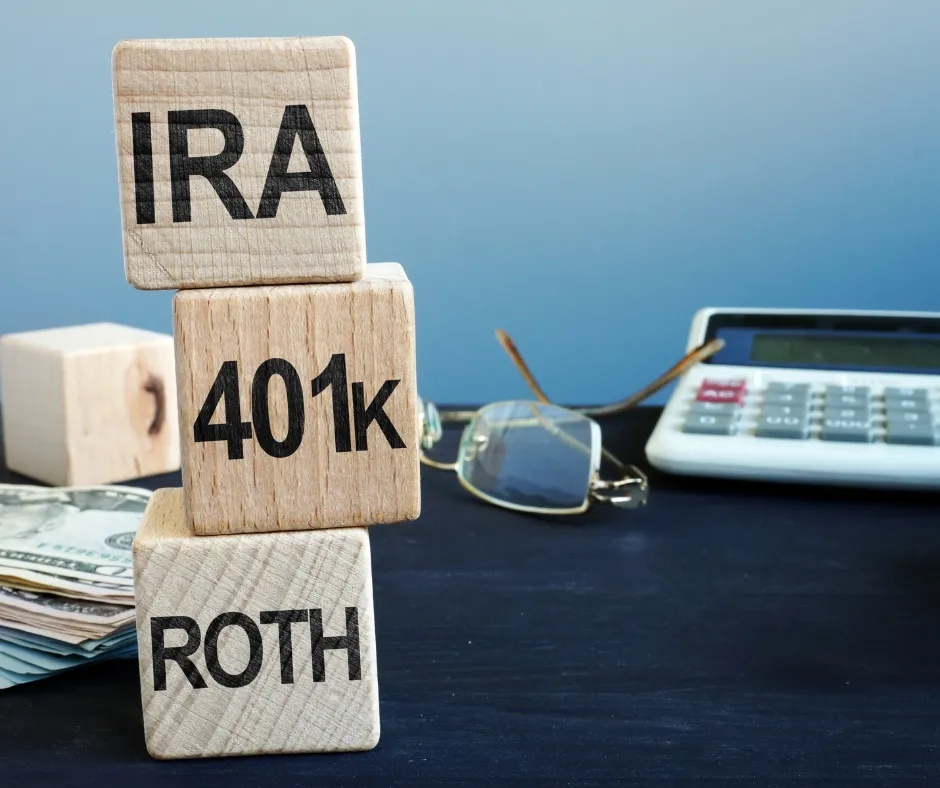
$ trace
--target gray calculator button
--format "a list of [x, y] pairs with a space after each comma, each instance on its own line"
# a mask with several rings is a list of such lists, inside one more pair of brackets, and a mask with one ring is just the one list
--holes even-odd
[[808, 437], [808, 420], [804, 417], [789, 415], [772, 415], [762, 414], [757, 423], [756, 436], [759, 437], [789, 439], [804, 439]]
[[870, 418], [870, 412], [867, 406], [851, 407], [831, 407], [827, 405], [823, 413], [823, 420], [852, 420], [868, 422]]
[[767, 384], [767, 392], [801, 394], [804, 396], [809, 396], [811, 386], [807, 383], [794, 383], [772, 382]]
[[827, 398], [835, 396], [850, 395], [866, 398], [870, 397], [870, 387], [864, 386], [852, 386], [828, 385], [825, 390]]
[[795, 416], [801, 419], [806, 419], [809, 415], [809, 409], [805, 402], [794, 405], [776, 405], [772, 403], [768, 404], [765, 402], [760, 412], [760, 416]]
[[767, 390], [764, 396], [764, 405], [775, 405], [779, 406], [788, 405], [799, 405], [808, 406], [809, 400], [809, 396], [808, 392], [786, 392]]
[[889, 423], [885, 439], [888, 444], [923, 445], [937, 445], [937, 436], [931, 425], [927, 425], [920, 423]]
[[887, 410], [886, 415], [886, 419], [889, 426], [895, 424], [912, 424], [931, 425], [933, 422], [932, 414], [925, 408], [917, 410]]
[[850, 408], [867, 407], [871, 398], [866, 394], [847, 393], [839, 394], [831, 394], [827, 392], [825, 403], [826, 408], [838, 408], [845, 407]]
[[705, 414], [690, 413], [686, 419], [684, 424], [683, 431], [687, 433], [697, 434], [718, 435], [729, 435], [733, 433], [735, 421], [732, 417], [728, 416]]
[[704, 402], [694, 401], [690, 409], [690, 413], [700, 415], [704, 414], [726, 416], [732, 417], [736, 416], [740, 409], [739, 405], [735, 403], [713, 402]]
[[927, 389], [923, 388], [911, 388], [887, 387], [884, 391], [884, 395], [886, 399], [915, 399], [926, 400], [928, 395]]
[[873, 438], [868, 420], [851, 419], [825, 418], [822, 423], [820, 435], [820, 439], [830, 441], [861, 442], [870, 442]]
[[765, 403], [761, 410], [760, 417], [797, 417], [806, 420], [808, 416], [808, 409], [805, 404], [791, 405], [777, 405], [771, 404], [769, 405]]
[[885, 408], [889, 411], [919, 411], [928, 409], [928, 405], [926, 399], [910, 399], [912, 398], [900, 399], [889, 398], [885, 400]]

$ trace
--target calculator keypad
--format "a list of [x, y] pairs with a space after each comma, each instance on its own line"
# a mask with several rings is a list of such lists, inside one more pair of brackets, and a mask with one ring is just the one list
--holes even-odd
[[702, 382], [686, 415], [682, 430], [687, 433], [713, 435], [753, 434], [757, 437], [794, 440], [817, 439], [827, 441], [860, 443], [883, 442], [900, 445], [940, 446], [937, 416], [929, 391], [924, 388], [887, 387], [882, 392], [873, 387], [829, 385], [815, 388], [807, 383], [770, 382], [760, 389], [749, 390], [744, 380], [709, 380]]

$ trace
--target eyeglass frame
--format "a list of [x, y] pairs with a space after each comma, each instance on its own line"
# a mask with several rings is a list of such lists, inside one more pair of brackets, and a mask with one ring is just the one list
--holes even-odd
[[[600, 454], [624, 474], [621, 478], [610, 480], [601, 478], [599, 463], [592, 470], [584, 503], [579, 507], [561, 510], [526, 506], [495, 498], [471, 486], [460, 471], [460, 461], [446, 463], [433, 459], [426, 454], [443, 436], [443, 422], [467, 423], [468, 427], [481, 411], [495, 403], [470, 411], [438, 411], [433, 402], [422, 400], [419, 414], [420, 434], [419, 461], [430, 468], [456, 472], [461, 485], [472, 494], [494, 505], [522, 512], [557, 515], [580, 514], [586, 512], [593, 502], [606, 503], [623, 509], [637, 509], [648, 502], [649, 484], [647, 475], [635, 465], [623, 463], [600, 443]], [[684, 356], [681, 360], [650, 384], [624, 399], [604, 406], [566, 408], [552, 403], [539, 385], [515, 344], [504, 330], [498, 329], [496, 335], [498, 340], [524, 378], [539, 404], [548, 404], [586, 417], [600, 432], [600, 427], [593, 418], [619, 414], [639, 404], [663, 388], [694, 365], [717, 353], [725, 345], [722, 339], [714, 339], [695, 348]], [[632, 488], [629, 494], [610, 494]]]
[[[620, 508], [638, 508], [646, 503], [648, 488], [648, 478], [637, 466], [624, 464], [603, 447], [600, 426], [592, 419], [571, 409], [549, 403], [541, 403], [518, 400], [491, 403], [475, 411], [446, 411], [440, 414], [433, 402], [422, 400], [420, 413], [421, 439], [419, 458], [422, 464], [436, 469], [456, 472], [460, 484], [470, 493], [494, 505], [526, 513], [561, 515], [580, 514], [586, 512], [594, 502], [609, 503]], [[442, 422], [467, 423], [468, 430], [476, 416], [487, 408], [512, 403], [526, 404], [534, 406], [544, 404], [581, 416], [590, 422], [597, 435], [599, 449], [597, 462], [592, 461], [592, 467], [584, 502], [579, 507], [555, 508], [527, 506], [496, 498], [478, 489], [465, 479], [461, 472], [459, 459], [452, 463], [441, 462], [426, 455], [424, 450], [430, 450], [443, 434]], [[624, 472], [625, 476], [614, 480], [603, 479], [600, 475], [600, 456], [604, 456]], [[629, 495], [610, 495], [610, 491], [621, 490], [629, 487], [634, 488]], [[533, 407], [533, 412], [541, 421], [545, 418]], [[549, 430], [564, 439], [565, 433]]]

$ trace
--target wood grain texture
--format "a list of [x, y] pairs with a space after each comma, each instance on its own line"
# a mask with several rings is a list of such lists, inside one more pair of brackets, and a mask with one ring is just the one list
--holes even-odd
[[104, 323], [7, 335], [0, 340], [0, 390], [7, 464], [11, 469], [52, 485], [106, 484], [176, 470], [181, 467], [173, 342], [170, 336], [113, 324]]
[[[340, 37], [313, 38], [136, 40], [119, 42], [113, 53], [113, 83], [126, 276], [130, 283], [141, 290], [355, 280], [361, 276], [366, 259], [355, 51], [350, 40]], [[171, 183], [169, 112], [222, 110], [236, 117], [241, 131], [230, 129], [233, 160], [225, 162], [224, 176], [240, 193], [242, 214], [234, 218], [207, 177], [196, 175]], [[292, 132], [286, 138], [287, 157], [283, 161], [289, 173], [314, 173], [309, 153], [319, 165], [326, 164], [343, 211], [328, 213], [328, 187], [282, 192], [274, 216], [264, 216], [261, 208], [286, 107], [302, 107], [312, 121], [322, 158]], [[190, 157], [218, 157], [226, 144], [222, 129], [192, 127], [181, 133]], [[133, 114], [149, 113], [150, 159], [140, 159], [141, 170], [135, 169], [135, 151], [144, 152], [143, 135], [135, 143]], [[174, 221], [173, 190], [189, 183], [189, 220]], [[138, 208], [149, 200], [152, 216], [138, 216]], [[136, 191], [140, 185], [149, 183], [151, 193]], [[237, 155], [236, 135], [241, 137], [241, 154]]]
[[[157, 759], [299, 752], [328, 752], [372, 749], [380, 732], [369, 539], [366, 529], [202, 537], [195, 536], [185, 521], [181, 489], [158, 489], [144, 514], [133, 548], [138, 624], [140, 681], [147, 749]], [[187, 643], [186, 629], [164, 626], [163, 618], [194, 620], [198, 640], [189, 657], [196, 672], [191, 680], [174, 658], [160, 659], [160, 643], [151, 633], [161, 633], [165, 649]], [[297, 622], [284, 625], [292, 653], [285, 668], [281, 624], [265, 622], [264, 612], [291, 611]], [[214, 620], [225, 613], [246, 616], [251, 622], [229, 625], [213, 636]], [[349, 610], [355, 610], [358, 637], [341, 645], [330, 640], [350, 635]], [[322, 625], [322, 651], [317, 659], [313, 628]], [[216, 678], [225, 674], [243, 677], [223, 687]], [[255, 631], [259, 641], [250, 649], [249, 631]]]
[[[184, 481], [188, 517], [199, 535], [370, 525], [413, 519], [420, 513], [413, 290], [400, 265], [368, 264], [365, 278], [355, 283], [181, 291], [173, 300]], [[236, 361], [241, 422], [252, 421], [252, 437], [240, 442], [243, 458], [231, 459], [226, 441], [195, 442], [193, 427], [224, 362]], [[336, 385], [313, 397], [311, 380], [327, 368], [336, 354], [342, 354], [348, 380], [345, 388], [347, 423], [340, 431], [347, 442], [346, 451], [337, 451]], [[364, 451], [356, 439], [355, 389], [361, 382], [362, 404], [371, 404], [388, 381], [397, 381], [382, 408], [402, 443], [396, 449], [377, 419], [366, 424]], [[283, 359], [297, 371], [297, 405], [289, 406], [286, 380], [274, 374], [267, 385], [268, 419], [254, 418], [259, 402], [253, 384], [258, 369], [270, 359]], [[262, 447], [261, 434], [267, 420], [274, 439], [286, 441], [292, 430], [302, 429], [302, 438], [291, 456], [274, 457]], [[212, 424], [230, 417], [223, 398], [212, 416]], [[300, 424], [288, 422], [292, 411]]]

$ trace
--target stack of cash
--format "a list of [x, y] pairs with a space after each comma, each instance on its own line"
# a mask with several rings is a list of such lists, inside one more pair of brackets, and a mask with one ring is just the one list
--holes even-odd
[[113, 657], [133, 657], [136, 653], [136, 638], [131, 547], [139, 522], [151, 494], [148, 490], [120, 487], [52, 488], [0, 484], [0, 689], [32, 681], [70, 668]]

